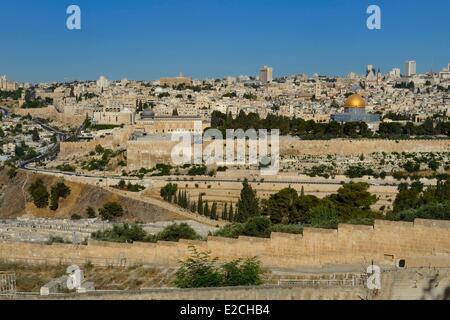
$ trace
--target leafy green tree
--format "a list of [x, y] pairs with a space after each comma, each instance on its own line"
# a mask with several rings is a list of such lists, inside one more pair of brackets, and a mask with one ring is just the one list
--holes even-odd
[[69, 196], [71, 191], [69, 187], [66, 186], [63, 182], [59, 182], [51, 188], [50, 207], [51, 210], [55, 211], [58, 209], [59, 205], [59, 199], [61, 198], [65, 199]]
[[260, 214], [259, 201], [257, 197], [256, 198], [256, 193], [249, 184], [246, 178], [243, 183], [243, 188], [241, 192], [240, 198], [237, 205], [238, 212], [235, 218], [236, 222], [246, 222], [250, 217], [259, 216]]
[[422, 191], [422, 189], [414, 188], [410, 188], [408, 185], [402, 184], [399, 187], [399, 192], [397, 195], [393, 205], [393, 211], [397, 213], [409, 209], [416, 208], [419, 203], [420, 199], [420, 194]]
[[298, 221], [300, 217], [298, 210], [298, 202], [299, 198], [296, 190], [291, 188], [287, 188], [282, 190], [271, 196], [268, 200], [263, 203], [263, 215], [269, 216], [273, 223], [280, 223], [287, 224], [292, 221]]
[[312, 209], [320, 204], [321, 200], [315, 196], [311, 195], [307, 195], [305, 196], [299, 197], [296, 205], [297, 207], [298, 219], [296, 219], [289, 222], [292, 224], [301, 223], [305, 224], [309, 222], [311, 209]]
[[331, 201], [339, 213], [340, 221], [345, 222], [353, 218], [369, 216], [373, 216], [373, 212], [369, 208], [376, 203], [377, 197], [373, 195], [372, 196], [368, 190], [370, 186], [366, 183], [352, 183], [345, 184], [338, 190], [337, 194], [332, 194], [324, 199]]
[[45, 185], [42, 179], [38, 179], [32, 184], [30, 186], [28, 190], [32, 198], [34, 203], [37, 208], [46, 208], [48, 205], [49, 198], [49, 194]]
[[161, 189], [160, 194], [161, 196], [165, 201], [172, 202], [176, 195], [178, 188], [179, 187], [175, 184], [169, 183]]
[[104, 220], [112, 220], [119, 217], [123, 217], [124, 211], [121, 205], [115, 202], [109, 202], [104, 205], [103, 208], [99, 209], [99, 214], [102, 218]]

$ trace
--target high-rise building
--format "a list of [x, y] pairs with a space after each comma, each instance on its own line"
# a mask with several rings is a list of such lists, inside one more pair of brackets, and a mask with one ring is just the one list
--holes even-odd
[[396, 68], [392, 69], [389, 73], [389, 77], [395, 79], [400, 78], [401, 76], [401, 72], [400, 68]]
[[271, 83], [273, 80], [273, 68], [267, 66], [263, 66], [260, 71], [260, 81], [262, 81], [264, 83]]
[[416, 61], [406, 61], [405, 64], [405, 76], [410, 77], [416, 75]]

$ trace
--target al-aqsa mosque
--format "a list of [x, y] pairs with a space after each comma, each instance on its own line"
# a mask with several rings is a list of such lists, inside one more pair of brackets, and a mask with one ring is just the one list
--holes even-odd
[[336, 114], [332, 116], [333, 121], [340, 122], [340, 123], [353, 122], [380, 123], [380, 117], [379, 115], [367, 113], [365, 107], [366, 107], [366, 103], [362, 96], [358, 94], [353, 94], [347, 99], [344, 105], [344, 113]]

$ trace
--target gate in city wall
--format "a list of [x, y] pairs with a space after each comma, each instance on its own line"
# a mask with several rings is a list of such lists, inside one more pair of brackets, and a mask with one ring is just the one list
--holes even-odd
[[16, 294], [16, 276], [14, 272], [0, 272], [0, 298], [5, 297], [14, 298]]

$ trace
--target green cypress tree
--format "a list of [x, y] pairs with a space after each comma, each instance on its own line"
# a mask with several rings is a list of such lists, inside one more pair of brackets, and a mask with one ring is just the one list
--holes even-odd
[[210, 209], [208, 203], [209, 202], [206, 202], [204, 208], [203, 212], [204, 216], [209, 217], [210, 217], [211, 214]]
[[304, 197], [305, 195], [305, 191], [304, 186], [302, 186], [301, 191], [301, 197]]
[[217, 204], [218, 203], [214, 202], [211, 209], [211, 219], [216, 220], [218, 220], [217, 211]]
[[226, 203], [225, 202], [222, 214], [222, 220], [227, 221], [228, 219], [228, 207], [227, 209], [228, 204]]
[[228, 218], [229, 222], [233, 223], [234, 221], [234, 214], [233, 210], [229, 210], [228, 214]]
[[240, 198], [237, 205], [238, 212], [235, 217], [236, 222], [245, 223], [249, 218], [261, 215], [260, 214], [259, 205], [259, 201], [257, 197], [256, 198], [256, 193], [249, 184], [246, 178], [243, 183], [243, 188], [241, 192]]
[[198, 207], [198, 214], [203, 215], [204, 203], [203, 204], [202, 194], [199, 194], [197, 209]]
[[234, 215], [233, 204], [231, 201], [230, 206], [228, 213], [228, 220], [231, 222], [235, 221], [234, 220]]

